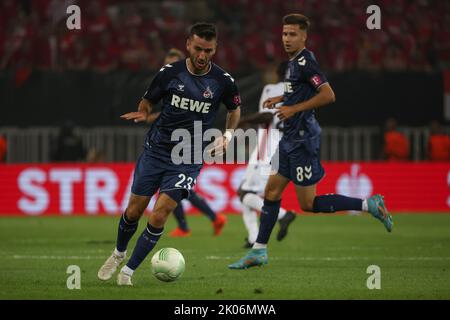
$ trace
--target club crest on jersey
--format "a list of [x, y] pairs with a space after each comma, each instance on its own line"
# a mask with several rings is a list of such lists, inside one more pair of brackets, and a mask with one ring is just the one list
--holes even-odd
[[207, 87], [203, 94], [203, 97], [207, 99], [212, 99], [213, 97], [213, 93], [208, 85]]

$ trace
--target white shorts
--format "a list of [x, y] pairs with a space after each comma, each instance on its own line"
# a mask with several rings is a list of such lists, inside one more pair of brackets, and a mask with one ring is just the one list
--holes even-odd
[[252, 192], [263, 195], [263, 193], [271, 172], [271, 168], [270, 164], [248, 164], [245, 174], [240, 187], [243, 191]]

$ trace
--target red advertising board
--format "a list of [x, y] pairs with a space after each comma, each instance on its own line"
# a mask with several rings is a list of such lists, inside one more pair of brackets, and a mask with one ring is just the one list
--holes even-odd
[[[0, 215], [27, 215], [34, 216], [55, 214], [60, 215], [88, 215], [117, 214], [122, 213], [127, 204], [133, 176], [133, 163], [111, 164], [42, 164], [0, 165]], [[450, 163], [398, 163], [370, 162], [354, 163], [323, 163], [327, 174], [318, 186], [318, 194], [337, 193], [363, 198], [375, 193], [384, 194], [389, 211], [418, 212], [450, 212]], [[240, 203], [235, 191], [239, 186], [245, 170], [244, 165], [205, 165], [197, 181], [196, 191], [205, 197], [213, 209], [220, 212], [240, 212]], [[286, 208], [300, 211], [292, 183], [284, 193], [282, 205]], [[185, 206], [188, 211], [194, 211], [186, 201]], [[154, 198], [149, 207], [149, 211], [154, 203]]]

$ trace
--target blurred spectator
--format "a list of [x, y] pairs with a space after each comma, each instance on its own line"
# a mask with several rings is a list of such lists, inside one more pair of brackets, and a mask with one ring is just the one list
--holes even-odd
[[6, 162], [7, 144], [6, 137], [4, 135], [0, 135], [0, 163], [5, 162]]
[[[365, 30], [367, 0], [355, 5], [355, 0], [329, 1], [306, 0], [299, 2], [268, 0], [157, 1], [89, 0], [2, 0], [0, 4], [0, 69], [15, 69], [18, 64], [27, 65], [21, 69], [27, 71], [35, 67], [57, 70], [61, 68], [78, 69], [92, 68], [100, 73], [119, 68], [135, 71], [143, 69], [157, 70], [161, 64], [168, 44], [180, 48], [184, 47], [187, 28], [193, 21], [208, 20], [216, 22], [219, 28], [220, 49], [215, 59], [226, 70], [235, 73], [247, 72], [265, 67], [267, 63], [278, 62], [286, 58], [281, 43], [281, 17], [290, 12], [301, 12], [310, 17], [312, 22], [311, 32], [308, 36], [307, 47], [315, 52], [327, 72], [353, 70], [413, 70], [418, 71], [441, 70], [450, 66], [450, 1], [444, 0], [398, 1], [382, 0], [383, 14], [383, 29], [369, 31]], [[65, 25], [66, 7], [75, 3], [82, 8], [82, 30], [67, 30]], [[57, 58], [57, 48], [61, 49], [62, 60]], [[74, 45], [81, 41], [82, 45]]]
[[90, 62], [90, 58], [88, 54], [88, 51], [84, 42], [81, 38], [73, 43], [73, 50], [68, 49], [66, 57], [66, 65], [67, 69], [72, 70], [86, 70], [89, 66]]
[[164, 60], [164, 65], [173, 63], [182, 59], [185, 59], [185, 54], [181, 51], [175, 48], [171, 48], [168, 52]]
[[93, 70], [99, 73], [103, 73], [108, 72], [115, 69], [118, 65], [118, 58], [120, 54], [120, 50], [119, 46], [112, 41], [111, 34], [106, 31], [99, 36], [99, 40], [98, 45], [94, 47], [93, 51], [92, 60], [92, 66]]
[[138, 33], [138, 29], [133, 28], [128, 30], [126, 41], [120, 57], [121, 63], [127, 70], [134, 71], [140, 71], [142, 67], [147, 66], [147, 62], [149, 58], [150, 54], [148, 49], [142, 37], [139, 37]]
[[75, 135], [74, 130], [73, 124], [70, 122], [66, 122], [60, 129], [60, 131], [55, 143], [53, 153], [51, 157], [53, 161], [84, 161], [86, 157], [86, 152], [83, 146], [81, 138]]
[[432, 121], [430, 128], [430, 134], [428, 142], [428, 159], [432, 161], [450, 161], [450, 137], [444, 133], [440, 124], [438, 121]]
[[397, 130], [397, 121], [393, 118], [389, 118], [386, 122], [384, 137], [384, 149], [383, 147], [384, 158], [391, 161], [404, 161], [409, 159], [409, 142], [405, 135]]

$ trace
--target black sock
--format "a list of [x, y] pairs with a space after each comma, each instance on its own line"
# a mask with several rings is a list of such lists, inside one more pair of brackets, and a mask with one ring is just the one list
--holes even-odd
[[127, 264], [130, 269], [135, 270], [139, 266], [149, 253], [153, 249], [163, 232], [163, 228], [156, 228], [148, 223], [146, 229], [144, 229], [142, 233], [137, 242], [131, 257]]
[[193, 205], [193, 206], [197, 208], [204, 214], [213, 222], [216, 218], [216, 213], [214, 212], [203, 198], [194, 192], [191, 192], [190, 196], [188, 199]]
[[362, 211], [362, 205], [363, 199], [353, 198], [337, 194], [330, 194], [328, 195], [322, 195], [314, 197], [313, 208], [313, 212], [333, 213], [337, 211], [349, 210]]
[[261, 211], [260, 224], [259, 230], [256, 242], [262, 244], [267, 244], [269, 240], [272, 231], [276, 223], [279, 213], [281, 200], [277, 201], [271, 201], [264, 198], [264, 203], [263, 207]]
[[178, 225], [179, 228], [185, 231], [189, 231], [189, 227], [188, 227], [184, 210], [182, 206], [181, 202], [180, 202], [173, 212], [174, 215], [177, 221]]
[[136, 231], [138, 227], [138, 221], [130, 221], [126, 216], [126, 212], [121, 216], [118, 228], [118, 234], [116, 244], [116, 248], [119, 252], [123, 252], [126, 251], [129, 240], [130, 240]]

